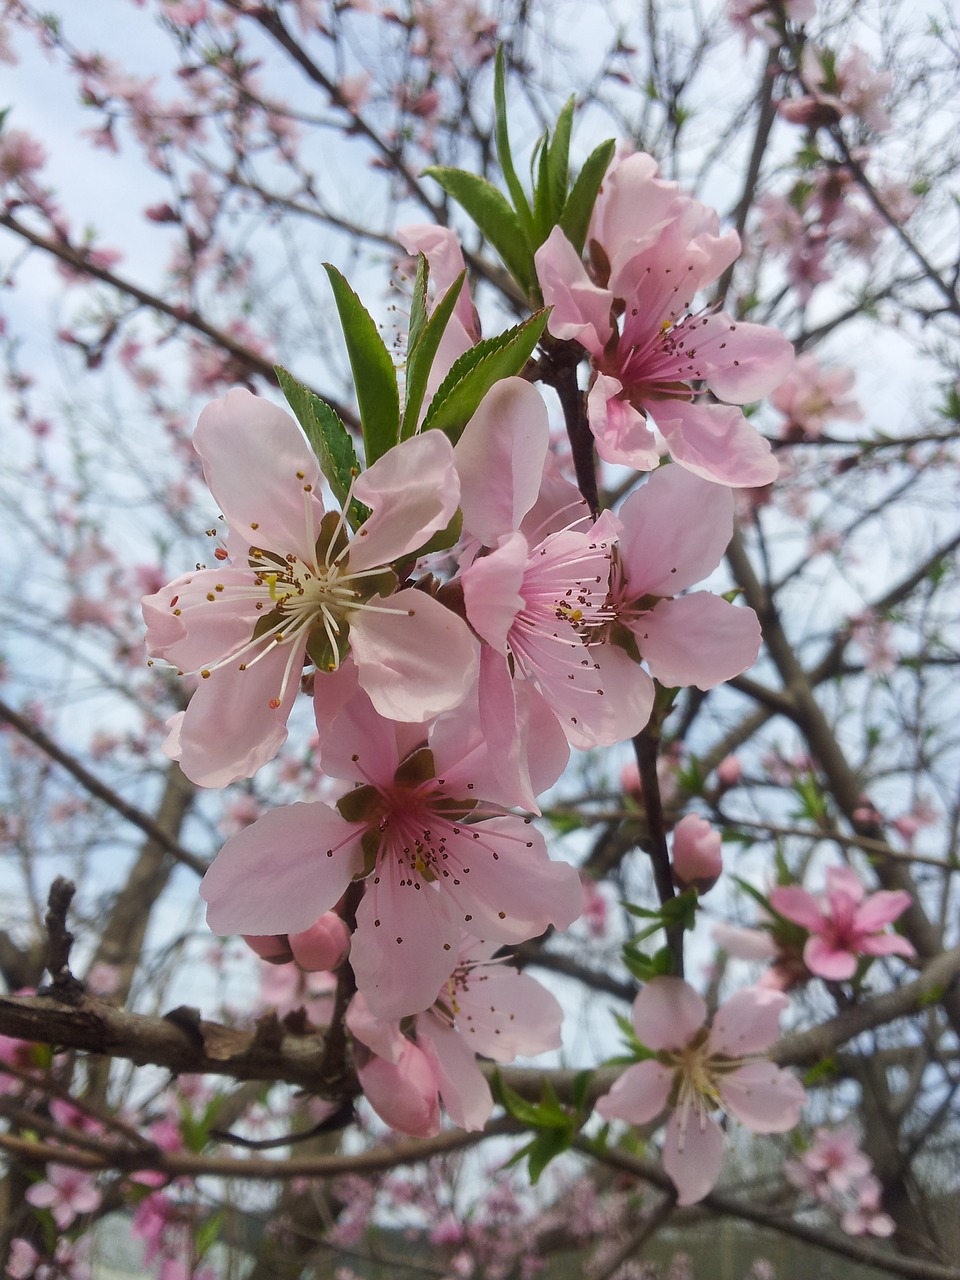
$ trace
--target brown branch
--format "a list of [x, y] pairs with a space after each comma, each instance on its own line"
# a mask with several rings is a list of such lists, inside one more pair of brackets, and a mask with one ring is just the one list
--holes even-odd
[[[101, 800], [131, 824], [137, 827], [175, 859], [201, 876], [206, 873], [207, 863], [171, 838], [168, 832], [147, 813], [127, 801], [61, 747], [39, 726], [0, 700], [0, 721], [5, 721], [73, 776], [90, 794]], [[183, 787], [191, 786], [184, 777]]]

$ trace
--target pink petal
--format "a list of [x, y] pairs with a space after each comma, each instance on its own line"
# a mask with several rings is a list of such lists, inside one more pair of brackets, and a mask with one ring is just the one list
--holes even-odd
[[440, 1095], [450, 1119], [459, 1127], [468, 1131], [482, 1130], [493, 1109], [493, 1101], [489, 1086], [479, 1068], [474, 1055], [457, 1032], [428, 1011], [417, 1018], [417, 1035], [424, 1052], [431, 1061], [437, 1078]]
[[724, 1143], [722, 1131], [711, 1117], [699, 1114], [691, 1108], [684, 1128], [679, 1111], [674, 1111], [666, 1127], [662, 1157], [664, 1168], [673, 1181], [678, 1191], [677, 1205], [684, 1206], [699, 1201], [711, 1191], [719, 1176], [722, 1164]]
[[537, 273], [546, 305], [553, 308], [548, 323], [548, 330], [555, 337], [562, 339], [576, 339], [593, 355], [599, 357], [613, 332], [610, 317], [613, 295], [591, 283], [581, 260], [560, 227], [556, 226], [534, 255]]
[[789, 1000], [783, 993], [768, 989], [753, 987], [739, 991], [721, 1006], [714, 1018], [709, 1037], [711, 1052], [728, 1057], [737, 1058], [765, 1050], [777, 1040], [779, 1033], [779, 1021], [782, 1013], [789, 1005]]
[[508, 378], [497, 383], [487, 394], [464, 430], [455, 448], [455, 458], [461, 484], [461, 503], [465, 530], [474, 535], [487, 547], [496, 546], [500, 538], [518, 530], [523, 518], [537, 501], [549, 442], [549, 427], [546, 406], [541, 396], [530, 383], [520, 378]]
[[387, 1061], [396, 1063], [400, 1060], [405, 1046], [408, 1042], [401, 1032], [399, 1020], [383, 1020], [372, 1014], [362, 993], [357, 992], [351, 999], [347, 1009], [345, 1020], [348, 1029], [353, 1037], [358, 1040], [379, 1057]]
[[[165, 752], [178, 760], [185, 775], [201, 787], [222, 787], [238, 779], [250, 777], [265, 763], [273, 759], [287, 737], [286, 722], [299, 689], [307, 637], [299, 643], [279, 646], [258, 662], [241, 671], [235, 662], [211, 671], [209, 678], [201, 680], [185, 711], [179, 714], [170, 738], [164, 745]], [[269, 705], [280, 693], [287, 670], [291, 673], [279, 708]]]
[[630, 1066], [619, 1076], [609, 1093], [600, 1098], [596, 1105], [596, 1111], [605, 1120], [619, 1119], [634, 1124], [644, 1124], [656, 1118], [666, 1107], [676, 1074], [675, 1070], [651, 1059]]
[[357, 532], [346, 558], [350, 572], [386, 565], [419, 548], [436, 532], [447, 526], [459, 504], [460, 484], [455, 465], [452, 444], [441, 431], [429, 431], [402, 442], [384, 454], [354, 481], [353, 495], [372, 510], [372, 514]]
[[684, 979], [668, 976], [653, 979], [644, 985], [634, 1000], [631, 1019], [640, 1042], [654, 1051], [684, 1048], [703, 1026], [707, 1016], [707, 1007], [702, 997]]
[[351, 614], [350, 642], [360, 684], [379, 713], [391, 719], [418, 724], [458, 704], [466, 696], [478, 675], [478, 646], [462, 619], [424, 592], [410, 588], [385, 599], [377, 596], [372, 602], [378, 611], [363, 609]]
[[595, 683], [576, 690], [576, 697], [564, 677], [549, 681], [539, 675], [538, 680], [548, 701], [560, 720], [569, 742], [580, 749], [616, 744], [632, 737], [647, 724], [653, 707], [654, 687], [647, 673], [620, 648], [608, 644], [590, 645], [584, 652], [595, 667]]
[[857, 908], [854, 918], [854, 926], [857, 931], [874, 932], [897, 920], [912, 904], [912, 895], [905, 891], [881, 891], [871, 895]]
[[733, 957], [748, 960], [773, 960], [778, 953], [776, 944], [768, 931], [760, 929], [749, 929], [732, 926], [719, 922], [713, 926], [712, 936], [719, 947]]
[[737, 404], [749, 403], [760, 399], [774, 390], [790, 372], [795, 360], [792, 344], [780, 333], [773, 328], [732, 319], [729, 315], [721, 312], [703, 318], [697, 329], [697, 359], [703, 368], [708, 387], [720, 399]]
[[[397, 228], [396, 236], [405, 250], [412, 254], [423, 253], [427, 258], [430, 271], [430, 277], [438, 299], [445, 293], [464, 269], [465, 265], [458, 235], [449, 228], [433, 224], [419, 224]], [[468, 334], [474, 330], [476, 322], [468, 285], [465, 281], [458, 296], [454, 314]]]
[[728, 487], [704, 480], [681, 466], [660, 466], [625, 500], [618, 513], [623, 526], [619, 542], [620, 555], [630, 593], [638, 598], [648, 594], [665, 597], [675, 596], [704, 579], [720, 564], [733, 533], [733, 498]]
[[813, 935], [806, 942], [803, 953], [804, 962], [810, 972], [828, 980], [842, 981], [853, 977], [857, 967], [857, 956], [851, 951], [828, 942], [818, 935]]
[[648, 419], [627, 400], [619, 397], [623, 385], [615, 378], [599, 373], [587, 396], [587, 410], [590, 429], [595, 438], [598, 454], [605, 461], [614, 465], [624, 465], [640, 471], [653, 471], [660, 463], [660, 453]]
[[201, 897], [208, 903], [207, 922], [213, 932], [222, 935], [238, 933], [260, 935], [303, 931], [336, 904], [355, 874], [362, 870], [363, 861], [359, 843], [362, 827], [346, 823], [334, 809], [319, 803], [298, 803], [271, 811], [227, 841], [206, 873], [200, 887]]
[[194, 435], [194, 447], [202, 459], [205, 479], [231, 529], [233, 551], [254, 544], [285, 553], [293, 551], [306, 558], [315, 552], [309, 542], [305, 512], [305, 488], [311, 486], [309, 502], [317, 527], [324, 511], [317, 495], [322, 483], [317, 459], [292, 416], [268, 401], [238, 387], [203, 410]]
[[497, 652], [506, 653], [507, 637], [515, 618], [525, 604], [520, 592], [529, 552], [528, 544], [522, 535], [515, 533], [501, 540], [500, 545], [489, 555], [474, 561], [460, 576], [467, 616], [473, 629]]
[[913, 958], [916, 954], [914, 947], [906, 938], [894, 933], [874, 935], [863, 939], [859, 942], [859, 949], [862, 954], [871, 956], [892, 955], [898, 955], [908, 958]]
[[[862, 902], [866, 894], [866, 889], [859, 877], [851, 868], [844, 866], [827, 868], [826, 877], [826, 897], [830, 900], [836, 899], [840, 906], [840, 914], [846, 914], [848, 910]], [[839, 913], [833, 910], [834, 915]]]
[[758, 618], [752, 609], [734, 605], [708, 592], [699, 592], [676, 599], [660, 601], [651, 612], [643, 614], [632, 624], [641, 656], [655, 678], [668, 687], [693, 685], [702, 690], [708, 690], [753, 666], [759, 652], [762, 637]]
[[359, 907], [350, 958], [359, 991], [363, 994], [371, 1012], [379, 1019], [396, 1019], [428, 1009], [456, 966], [460, 939], [460, 928], [452, 901], [435, 886], [407, 874], [407, 868], [391, 857], [381, 858], [374, 873], [366, 879], [364, 896]]
[[457, 990], [456, 1026], [463, 1040], [470, 1050], [500, 1062], [511, 1062], [518, 1054], [533, 1055], [560, 1047], [563, 1010], [555, 996], [533, 978], [507, 964], [480, 965], [467, 971], [464, 985]]
[[789, 920], [813, 932], [818, 932], [824, 928], [826, 923], [818, 899], [806, 890], [798, 886], [778, 886], [771, 890], [769, 897], [770, 902], [775, 911]]
[[788, 1131], [798, 1123], [800, 1109], [806, 1101], [806, 1093], [800, 1082], [787, 1071], [768, 1062], [752, 1062], [719, 1079], [718, 1089], [725, 1109], [748, 1128], [757, 1133], [779, 1133]]
[[654, 406], [656, 422], [675, 461], [703, 478], [734, 487], [758, 487], [771, 483], [779, 473], [779, 465], [768, 443], [750, 424], [740, 409], [733, 406], [686, 402], [673, 400]]

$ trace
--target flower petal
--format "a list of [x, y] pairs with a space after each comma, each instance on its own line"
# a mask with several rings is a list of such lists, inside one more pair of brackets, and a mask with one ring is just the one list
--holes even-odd
[[361, 827], [345, 822], [335, 810], [320, 802], [295, 804], [272, 810], [227, 841], [203, 878], [199, 892], [208, 905], [207, 923], [216, 934], [276, 934], [304, 931], [339, 900], [354, 875], [362, 871]]
[[376, 597], [371, 603], [377, 609], [361, 609], [350, 615], [350, 642], [360, 684], [379, 713], [390, 719], [411, 723], [421, 723], [461, 702], [478, 676], [478, 646], [462, 619], [424, 592], [410, 588], [387, 598]]
[[655, 678], [666, 687], [691, 686], [707, 690], [738, 675], [754, 664], [759, 652], [762, 637], [758, 617], [751, 608], [734, 605], [708, 592], [699, 592], [673, 600], [661, 600], [651, 612], [642, 614], [632, 625], [641, 656]]
[[631, 1020], [640, 1042], [655, 1051], [684, 1048], [703, 1026], [707, 1016], [707, 1007], [702, 997], [684, 979], [668, 976], [654, 978], [644, 985], [634, 1001]]
[[479, 1068], [474, 1054], [455, 1030], [444, 1024], [429, 1011], [417, 1018], [417, 1036], [423, 1050], [432, 1063], [437, 1078], [440, 1095], [450, 1119], [459, 1127], [468, 1131], [482, 1130], [493, 1109], [493, 1100], [489, 1086]]
[[798, 1123], [800, 1109], [806, 1101], [806, 1093], [800, 1081], [787, 1071], [769, 1062], [752, 1062], [719, 1079], [718, 1090], [725, 1109], [748, 1128], [757, 1133], [779, 1133], [788, 1131]]
[[675, 1070], [651, 1059], [630, 1066], [620, 1075], [609, 1092], [597, 1101], [596, 1110], [604, 1120], [618, 1119], [634, 1124], [644, 1124], [656, 1118], [666, 1107], [676, 1074]]
[[683, 1125], [681, 1113], [675, 1111], [671, 1116], [666, 1128], [662, 1157], [664, 1168], [675, 1184], [678, 1192], [677, 1204], [683, 1206], [698, 1202], [711, 1191], [719, 1176], [722, 1164], [724, 1143], [722, 1131], [714, 1120], [705, 1114], [687, 1112], [687, 1124]]
[[778, 1038], [780, 1016], [789, 1005], [789, 999], [783, 993], [765, 988], [752, 987], [740, 990], [721, 1006], [714, 1017], [708, 1041], [713, 1052], [727, 1057], [736, 1058], [766, 1050]]
[[779, 464], [768, 443], [748, 421], [741, 410], [734, 406], [670, 400], [653, 406], [656, 422], [675, 461], [703, 478], [734, 487], [757, 487], [771, 483], [779, 475]]
[[372, 509], [372, 514], [358, 530], [347, 556], [348, 570], [354, 572], [386, 565], [419, 548], [436, 532], [445, 528], [458, 508], [461, 484], [455, 466], [452, 444], [441, 431], [429, 431], [407, 440], [390, 449], [357, 478], [353, 486], [353, 496]]

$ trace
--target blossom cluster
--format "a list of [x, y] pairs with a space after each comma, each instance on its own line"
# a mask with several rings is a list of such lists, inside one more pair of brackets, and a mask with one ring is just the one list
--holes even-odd
[[[260, 954], [319, 972], [349, 964], [356, 991], [346, 1015], [361, 1087], [382, 1118], [404, 1133], [436, 1133], [440, 1100], [457, 1125], [481, 1128], [493, 1102], [474, 1055], [500, 1062], [560, 1046], [561, 1007], [533, 979], [495, 962], [499, 953], [580, 917], [584, 894], [575, 868], [551, 859], [535, 819], [539, 796], [559, 779], [571, 752], [629, 740], [650, 720], [657, 686], [711, 688], [749, 668], [760, 649], [760, 628], [753, 610], [694, 587], [717, 567], [733, 532], [733, 488], [768, 483], [778, 470], [770, 448], [739, 407], [771, 391], [791, 369], [792, 349], [781, 335], [693, 301], [738, 256], [739, 237], [719, 229], [718, 215], [659, 177], [650, 156], [620, 156], [606, 176], [590, 222], [587, 266], [557, 226], [534, 257], [552, 337], [592, 366], [586, 414], [601, 458], [650, 473], [617, 509], [592, 512], [553, 452], [547, 404], [527, 378], [501, 376], [457, 429], [431, 429], [430, 406], [456, 362], [481, 340], [475, 311], [465, 291], [450, 306], [426, 385], [427, 411], [344, 481], [287, 412], [239, 388], [203, 411], [193, 441], [225, 527], [210, 529], [212, 560], [143, 598], [148, 651], [196, 682], [189, 704], [171, 720], [165, 750], [197, 785], [217, 788], [252, 775], [278, 755], [297, 695], [312, 696], [321, 798], [272, 808], [230, 836], [202, 882], [210, 928], [248, 937]], [[460, 245], [443, 227], [415, 227], [400, 236], [429, 261], [437, 307], [462, 284]], [[704, 887], [719, 874], [719, 836], [692, 816], [676, 832], [677, 881]]]

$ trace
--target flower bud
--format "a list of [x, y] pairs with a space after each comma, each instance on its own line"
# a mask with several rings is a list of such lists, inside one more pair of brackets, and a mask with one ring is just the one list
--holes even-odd
[[350, 934], [342, 919], [333, 911], [326, 913], [305, 931], [289, 935], [289, 945], [298, 966], [309, 973], [334, 969], [345, 959], [350, 943]]
[[358, 1078], [365, 1097], [382, 1120], [396, 1131], [416, 1137], [434, 1137], [440, 1131], [440, 1118], [437, 1075], [427, 1056], [416, 1044], [408, 1041], [401, 1049], [396, 1063], [374, 1055], [363, 1065], [358, 1066]]
[[244, 941], [260, 959], [272, 964], [282, 965], [291, 962], [293, 957], [286, 935], [242, 935]]
[[695, 887], [699, 893], [705, 893], [714, 885], [722, 872], [721, 835], [704, 819], [694, 814], [689, 814], [677, 824], [673, 837], [673, 870], [674, 880], [681, 889]]
[[737, 785], [742, 777], [742, 765], [737, 755], [727, 755], [718, 765], [716, 771], [718, 782], [725, 788], [729, 788]]

